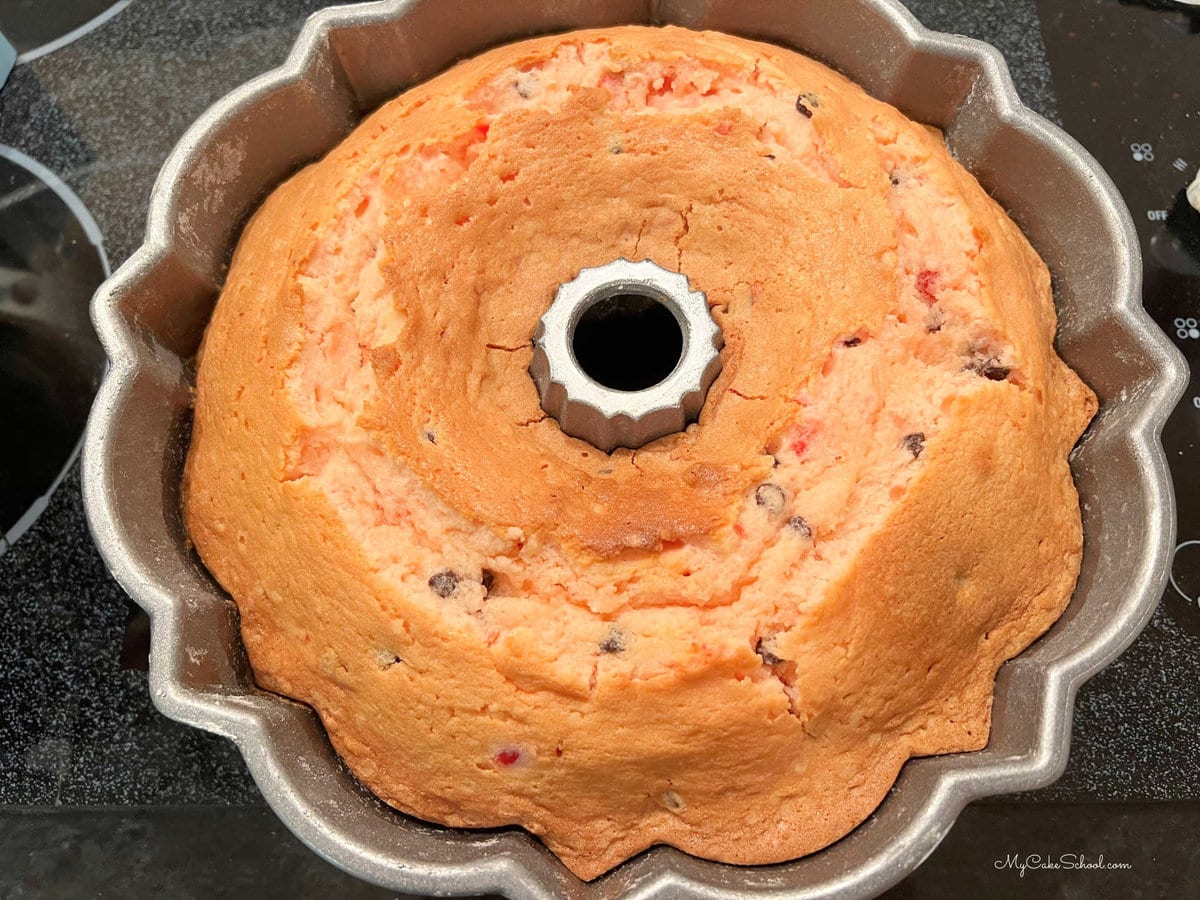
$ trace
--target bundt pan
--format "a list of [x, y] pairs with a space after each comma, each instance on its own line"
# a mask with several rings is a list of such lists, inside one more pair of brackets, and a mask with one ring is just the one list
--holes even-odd
[[[866, 897], [897, 883], [933, 851], [965, 804], [983, 796], [1042, 787], [1060, 774], [1066, 762], [1073, 700], [1078, 687], [1130, 643], [1149, 617], [1163, 589], [1174, 539], [1174, 502], [1159, 433], [1186, 380], [1183, 360], [1140, 307], [1140, 255], [1132, 221], [1109, 178], [1073, 139], [1020, 105], [1001, 55], [985, 43], [926, 31], [895, 0], [507, 0], [390, 0], [322, 11], [309, 20], [286, 64], [248, 83], [215, 105], [190, 129], [167, 161], [152, 194], [144, 246], [98, 291], [92, 315], [112, 363], [91, 415], [83, 465], [85, 501], [94, 536], [115, 577], [153, 618], [150, 691], [165, 715], [234, 740], [268, 802], [291, 830], [323, 857], [357, 876], [399, 891], [446, 895], [495, 892], [514, 897]], [[484, 48], [533, 34], [626, 23], [668, 23], [721, 30], [788, 45], [832, 65], [914, 119], [943, 128], [950, 147], [1023, 228], [1054, 274], [1061, 355], [1101, 397], [1101, 411], [1071, 458], [1083, 506], [1085, 549], [1077, 590], [1066, 613], [1047, 635], [1001, 669], [997, 682], [990, 742], [984, 751], [911, 760], [879, 809], [850, 835], [816, 854], [782, 865], [742, 868], [694, 859], [668, 847], [653, 848], [588, 885], [574, 877], [530, 835], [516, 828], [480, 832], [442, 828], [404, 816], [371, 797], [339, 762], [310, 708], [256, 688], [240, 642], [237, 609], [191, 551], [180, 515], [180, 475], [189, 434], [193, 359], [243, 221], [273, 187], [303, 164], [322, 156], [379, 102]]]

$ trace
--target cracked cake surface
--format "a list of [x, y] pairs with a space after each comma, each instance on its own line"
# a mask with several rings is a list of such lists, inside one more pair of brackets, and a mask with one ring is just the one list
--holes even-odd
[[[450, 826], [523, 825], [579, 875], [590, 879], [656, 842], [732, 864], [776, 863], [812, 852], [848, 833], [880, 803], [907, 757], [984, 747], [996, 669], [1046, 630], [1068, 603], [1079, 569], [1083, 532], [1067, 455], [1096, 409], [1095, 397], [1056, 355], [1049, 273], [1016, 226], [948, 152], [938, 131], [912, 122], [826, 67], [786, 49], [715, 33], [628, 26], [527, 40], [476, 57], [384, 104], [328, 155], [276, 188], [245, 228], [202, 346], [184, 490], [185, 522], [203, 562], [239, 605], [244, 643], [258, 684], [314, 706], [349, 769], [386, 803]], [[561, 282], [621, 256], [681, 272], [705, 295], [724, 334], [723, 366], [696, 425], [638, 449], [605, 454], [565, 434], [542, 410], [529, 372], [532, 334]]]

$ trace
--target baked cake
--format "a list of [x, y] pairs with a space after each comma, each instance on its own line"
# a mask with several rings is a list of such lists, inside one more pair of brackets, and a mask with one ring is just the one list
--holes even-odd
[[[913, 122], [824, 66], [778, 46], [675, 28], [624, 27], [539, 38], [489, 51], [384, 104], [328, 155], [275, 189], [244, 230], [202, 346], [184, 491], [185, 521], [204, 564], [237, 602], [248, 657], [260, 686], [312, 705], [349, 768], [385, 802], [421, 818], [463, 828], [522, 824], [586, 880], [656, 842], [731, 864], [773, 863], [808, 854], [847, 834], [878, 805], [908, 758], [984, 747], [996, 669], [1046, 630], [1068, 603], [1080, 567], [1082, 523], [1067, 456], [1096, 409], [1095, 397], [1054, 353], [1055, 315], [1047, 269], [1005, 212], [950, 155], [938, 131]], [[620, 257], [652, 260], [702, 290], [724, 335], [723, 368], [695, 425], [638, 449], [605, 454], [565, 433], [543, 411], [529, 371], [532, 335], [562, 282]]]

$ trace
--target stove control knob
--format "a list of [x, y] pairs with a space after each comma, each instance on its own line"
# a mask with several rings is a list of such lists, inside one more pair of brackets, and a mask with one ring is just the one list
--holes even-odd
[[1179, 190], [1175, 196], [1166, 218], [1164, 230], [1153, 235], [1150, 240], [1151, 255], [1161, 266], [1174, 273], [1191, 277], [1200, 277], [1200, 214], [1200, 174], [1186, 190]]

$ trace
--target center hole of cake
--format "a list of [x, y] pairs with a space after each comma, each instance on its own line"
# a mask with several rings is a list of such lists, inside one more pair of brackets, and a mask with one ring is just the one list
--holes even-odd
[[626, 291], [599, 300], [586, 309], [576, 324], [572, 337], [572, 349], [580, 368], [596, 382], [610, 389], [629, 392], [644, 390], [659, 384], [671, 374], [681, 359], [683, 348], [683, 333], [676, 316], [660, 298], [651, 294]]

